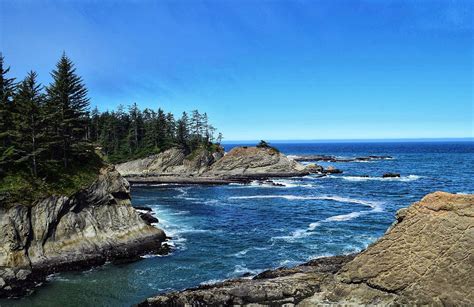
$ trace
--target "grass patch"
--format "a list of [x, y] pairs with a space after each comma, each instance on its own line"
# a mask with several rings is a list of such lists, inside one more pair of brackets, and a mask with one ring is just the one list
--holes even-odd
[[97, 179], [100, 168], [104, 166], [104, 162], [99, 156], [94, 154], [87, 158], [73, 163], [66, 169], [62, 167], [54, 166], [49, 167], [47, 172], [38, 177], [33, 177], [28, 171], [22, 170], [8, 173], [0, 178], [0, 206], [9, 207], [15, 204], [31, 205], [36, 201], [52, 195], [62, 195], [69, 196], [75, 193], [79, 190], [89, 186]]

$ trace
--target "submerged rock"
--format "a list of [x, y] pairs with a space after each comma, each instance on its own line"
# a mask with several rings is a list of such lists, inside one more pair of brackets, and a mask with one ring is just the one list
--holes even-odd
[[338, 174], [342, 173], [342, 170], [340, 170], [332, 166], [329, 166], [323, 170], [324, 173], [331, 174]]
[[139, 306], [163, 306], [246, 305], [279, 305], [288, 304], [306, 306], [334, 304], [341, 305], [399, 305], [468, 306], [474, 304], [474, 260], [472, 250], [474, 243], [474, 195], [458, 195], [441, 192], [436, 192], [426, 196], [420, 201], [398, 212], [397, 220], [382, 238], [357, 255], [339, 256], [316, 259], [303, 265], [288, 269], [284, 268], [264, 272], [251, 279], [237, 279], [187, 290], [160, 295], [146, 300]]
[[[8, 209], [0, 207], [0, 267], [14, 270], [21, 269], [29, 270], [36, 276], [35, 280], [40, 280], [42, 276], [58, 271], [84, 268], [104, 263], [109, 260], [133, 258], [139, 255], [151, 252], [159, 252], [166, 235], [163, 231], [145, 223], [131, 205], [129, 183], [112, 167], [105, 167], [100, 172], [98, 179], [90, 186], [71, 196], [52, 196], [38, 201], [28, 206], [17, 204]], [[10, 284], [3, 287], [1, 295], [7, 295], [6, 287], [14, 288], [20, 277], [6, 279], [2, 276], [3, 282]]]
[[353, 157], [340, 157], [325, 155], [305, 155], [303, 156], [298, 156], [294, 157], [295, 162], [296, 161], [304, 162], [313, 161], [336, 162], [361, 162], [392, 159], [394, 158], [390, 156], [381, 156], [373, 155], [351, 158]]
[[386, 178], [399, 178], [400, 176], [400, 174], [398, 173], [386, 173], [381, 177]]

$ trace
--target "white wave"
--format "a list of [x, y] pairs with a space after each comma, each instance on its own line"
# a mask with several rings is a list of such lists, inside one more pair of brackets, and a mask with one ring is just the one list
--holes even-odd
[[158, 258], [168, 256], [169, 254], [162, 255], [160, 254], [146, 254], [139, 257], [143, 259]]
[[298, 239], [312, 235], [317, 227], [319, 227], [325, 223], [334, 222], [348, 221], [367, 214], [380, 212], [383, 211], [383, 202], [362, 200], [349, 198], [336, 196], [321, 196], [319, 197], [313, 197], [313, 199], [317, 199], [332, 200], [345, 203], [352, 203], [359, 204], [367, 206], [371, 208], [371, 210], [356, 211], [346, 214], [331, 216], [323, 220], [311, 223], [309, 225], [306, 229], [297, 229], [287, 236], [282, 236], [272, 237], [271, 241], [282, 239], [288, 242], [293, 242]]
[[239, 277], [245, 274], [255, 275], [261, 272], [261, 270], [253, 270], [248, 268], [243, 265], [235, 265], [234, 270], [230, 275]]
[[307, 187], [313, 187], [313, 185], [305, 183], [301, 183], [297, 181], [293, 180], [281, 179], [275, 179], [270, 182], [254, 181], [253, 181], [247, 184], [237, 183], [232, 183], [230, 184], [237, 187], [246, 188], [263, 188], [261, 187], [268, 188], [286, 188]]
[[364, 213], [364, 211], [361, 211], [357, 212], [352, 212], [348, 214], [338, 215], [330, 217], [324, 220], [325, 222], [336, 221], [347, 221], [358, 217]]
[[393, 177], [385, 177], [387, 178], [379, 177], [372, 177], [352, 176], [347, 176], [331, 177], [334, 178], [341, 178], [348, 181], [362, 182], [365, 181], [395, 181], [406, 182], [415, 181], [421, 178], [422, 178], [422, 176], [414, 175], [407, 175], [409, 176]]
[[224, 281], [226, 280], [224, 279], [211, 279], [200, 283], [200, 285], [211, 285], [223, 282]]
[[461, 195], [465, 195], [474, 194], [473, 192], [467, 192], [464, 191], [460, 192], [456, 192], [455, 194]]
[[239, 258], [244, 256], [249, 252], [253, 250], [259, 251], [266, 250], [269, 248], [267, 247], [252, 247], [240, 251], [229, 256], [231, 256]]
[[296, 159], [301, 158], [301, 156], [295, 155], [287, 155], [287, 158], [291, 160], [295, 160]]
[[283, 260], [279, 262], [279, 266], [282, 267], [292, 267], [297, 265], [301, 263], [302, 262], [294, 260], [290, 260], [286, 259], [288, 260]]
[[377, 210], [381, 210], [380, 206], [382, 202], [363, 200], [357, 199], [338, 196], [307, 196], [285, 195], [254, 195], [250, 196], [237, 196], [229, 197], [229, 199], [265, 199], [280, 198], [288, 200], [330, 200], [338, 202], [347, 203], [352, 203], [364, 205], [369, 206]]

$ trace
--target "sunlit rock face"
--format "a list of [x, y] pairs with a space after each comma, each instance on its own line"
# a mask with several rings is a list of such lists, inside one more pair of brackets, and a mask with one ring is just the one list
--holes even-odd
[[112, 167], [105, 167], [101, 171], [97, 180], [89, 187], [70, 196], [53, 196], [40, 200], [28, 206], [18, 204], [8, 209], [0, 209], [0, 267], [14, 269], [13, 276], [10, 271], [0, 273], [0, 288], [6, 291], [10, 286], [5, 280], [15, 283], [18, 269], [24, 269], [39, 275], [61, 270], [86, 267], [103, 263], [109, 260], [133, 258], [148, 252], [159, 251], [165, 238], [163, 231], [147, 224], [131, 205], [129, 183]]

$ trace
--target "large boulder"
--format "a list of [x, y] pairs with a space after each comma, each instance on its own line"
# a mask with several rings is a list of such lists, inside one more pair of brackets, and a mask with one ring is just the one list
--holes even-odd
[[473, 305], [474, 298], [474, 195], [459, 195], [439, 192], [426, 195], [421, 201], [414, 204], [407, 209], [402, 209], [397, 216], [398, 221], [380, 240], [360, 254], [343, 268], [339, 274], [340, 280], [347, 284], [365, 284], [370, 287], [381, 290], [385, 292], [397, 294], [396, 303], [423, 305]]

